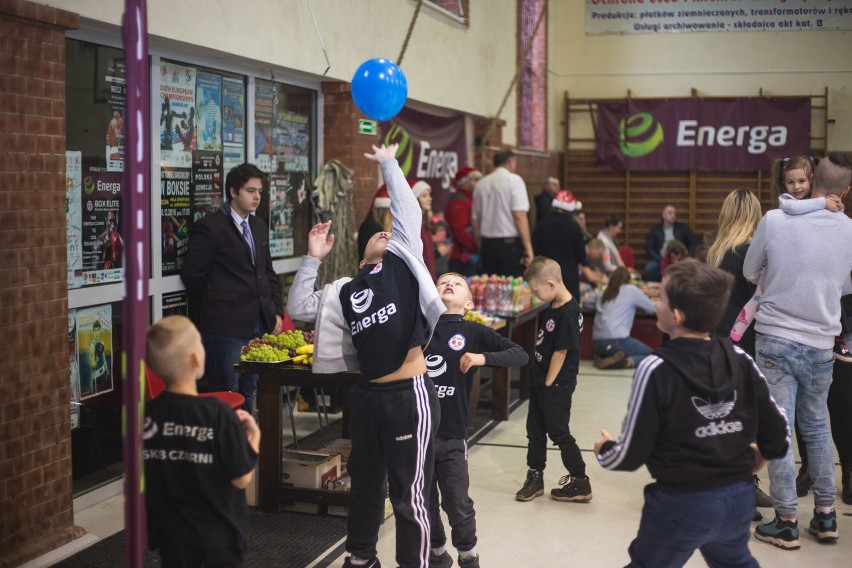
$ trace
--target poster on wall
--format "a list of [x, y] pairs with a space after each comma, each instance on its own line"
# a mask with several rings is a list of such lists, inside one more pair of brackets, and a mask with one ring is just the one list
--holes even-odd
[[188, 317], [188, 307], [187, 294], [184, 292], [175, 292], [177, 293], [164, 294], [162, 298], [162, 316], [164, 317], [178, 315]]
[[245, 87], [243, 81], [224, 77], [223, 82], [222, 96], [223, 118], [223, 141], [225, 145], [242, 147], [245, 142]]
[[124, 118], [126, 110], [126, 97], [125, 64], [123, 59], [111, 58], [108, 62], [104, 79], [109, 89], [106, 99], [107, 119], [105, 157], [107, 170], [121, 172], [124, 168], [125, 134]]
[[[246, 162], [245, 155], [245, 148], [242, 146], [238, 147], [232, 146], [225, 146], [223, 153], [223, 171], [226, 177], [230, 170], [239, 165]], [[225, 184], [225, 179], [223, 179], [223, 187], [226, 191]], [[231, 197], [226, 195], [226, 199]]]
[[191, 215], [191, 204], [190, 189], [192, 172], [190, 168], [183, 168], [163, 166], [161, 170], [161, 207], [162, 267], [163, 275], [170, 275], [179, 273], [182, 263], [182, 259], [188, 247], [189, 224]]
[[223, 162], [222, 153], [216, 152], [195, 151], [193, 155], [192, 184], [192, 219], [194, 223], [206, 216], [215, 212], [220, 208], [223, 202]]
[[83, 231], [82, 220], [82, 151], [66, 151], [66, 198], [65, 202], [66, 216], [67, 256], [67, 267], [68, 287], [72, 289], [81, 287], [83, 267], [82, 250]]
[[464, 116], [460, 115], [444, 117], [404, 108], [393, 120], [380, 123], [380, 135], [384, 144], [398, 143], [397, 159], [406, 177], [420, 179], [430, 184], [433, 201], [432, 207], [435, 212], [442, 212], [450, 194], [450, 184], [459, 168], [468, 165], [467, 138]]
[[285, 172], [298, 172], [307, 171], [309, 167], [310, 132], [309, 128], [309, 117], [300, 113], [288, 112], [280, 112], [278, 118], [278, 130], [279, 138], [278, 142], [279, 158]]
[[76, 322], [77, 309], [70, 309], [68, 315], [68, 357], [70, 376], [70, 411], [71, 425], [72, 429], [78, 428], [80, 423], [80, 403], [81, 399], [80, 380], [78, 361]]
[[204, 150], [221, 150], [222, 146], [222, 108], [221, 104], [222, 96], [222, 75], [198, 71], [196, 77], [196, 116], [197, 148]]
[[159, 132], [161, 155], [161, 164], [166, 166], [185, 167], [191, 166], [192, 157], [191, 153], [197, 146], [195, 118], [196, 80], [196, 68], [160, 61], [160, 97], [161, 111], [159, 123]]
[[275, 127], [274, 116], [277, 110], [279, 100], [274, 82], [257, 79], [255, 85], [255, 165], [264, 172], [270, 173], [275, 172], [277, 168], [275, 142]]
[[113, 375], [112, 308], [110, 304], [77, 309], [76, 313], [77, 345], [77, 359], [81, 401], [114, 390]]
[[122, 174], [118, 172], [108, 172], [92, 166], [82, 177], [82, 285], [99, 284], [121, 281], [123, 274], [123, 264], [124, 241], [121, 234], [121, 198]]
[[297, 176], [272, 174], [269, 178], [270, 196], [269, 208], [270, 212], [269, 226], [271, 234], [269, 245], [272, 257], [281, 256], [292, 256], [294, 252], [293, 227], [293, 216], [297, 194], [296, 189], [292, 181]]

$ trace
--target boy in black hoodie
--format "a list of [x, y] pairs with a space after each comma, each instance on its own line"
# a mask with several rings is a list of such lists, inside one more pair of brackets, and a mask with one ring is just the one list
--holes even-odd
[[594, 448], [600, 464], [610, 470], [634, 470], [645, 464], [656, 482], [645, 487], [645, 503], [637, 537], [629, 547], [631, 566], [683, 566], [697, 547], [710, 565], [759, 566], [747, 547], [756, 500], [752, 477], [768, 460], [784, 457], [790, 442], [786, 416], [770, 396], [766, 382], [750, 357], [726, 338], [711, 337], [710, 331], [714, 329], [731, 292], [732, 278], [728, 273], [701, 263], [689, 261], [673, 265], [666, 271], [657, 308], [658, 328], [672, 338], [636, 368], [621, 439], [615, 442], [605, 429]]

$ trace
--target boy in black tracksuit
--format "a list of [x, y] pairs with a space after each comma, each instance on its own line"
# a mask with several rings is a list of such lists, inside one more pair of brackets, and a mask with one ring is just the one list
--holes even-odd
[[524, 273], [532, 292], [543, 302], [550, 302], [550, 307], [539, 315], [540, 327], [536, 343], [535, 364], [531, 378], [529, 408], [526, 426], [528, 441], [527, 464], [529, 468], [524, 486], [515, 494], [518, 501], [529, 501], [544, 493], [543, 472], [546, 464], [547, 436], [559, 447], [563, 464], [569, 473], [559, 479], [559, 487], [551, 490], [551, 498], [558, 501], [573, 502], [589, 502], [592, 498], [592, 491], [580, 450], [569, 429], [572, 396], [577, 384], [581, 335], [583, 318], [577, 301], [563, 284], [560, 265], [547, 257], [535, 257]]
[[645, 463], [656, 482], [645, 487], [645, 503], [637, 537], [629, 547], [631, 566], [682, 566], [698, 548], [711, 566], [759, 566], [747, 548], [755, 502], [753, 475], [770, 459], [783, 458], [790, 443], [786, 418], [769, 394], [766, 381], [750, 357], [726, 338], [710, 336], [723, 312], [718, 307], [727, 305], [732, 281], [730, 274], [702, 263], [686, 262], [669, 266], [663, 280], [660, 300], [657, 304], [658, 327], [672, 338], [641, 363], [635, 373], [621, 439], [614, 442], [606, 429], [594, 447], [600, 464], [609, 470], [635, 470]]
[[392, 232], [379, 232], [370, 237], [356, 277], [338, 279], [318, 291], [314, 289], [321, 260], [331, 251], [335, 235], [330, 234], [331, 221], [315, 225], [308, 235], [308, 250], [288, 295], [288, 311], [294, 319], [316, 322], [313, 373], [333, 373], [360, 368], [362, 378], [350, 391], [350, 433], [352, 448], [347, 465], [351, 482], [346, 548], [351, 555], [344, 560], [344, 567], [380, 568], [376, 545], [384, 511], [386, 489], [393, 507], [396, 524], [396, 561], [401, 568], [426, 567], [429, 562], [429, 525], [428, 492], [434, 465], [432, 448], [440, 412], [434, 385], [429, 379], [423, 350], [439, 317], [445, 310], [423, 261], [420, 231], [423, 216], [419, 205], [394, 156], [398, 145], [375, 147], [366, 157], [379, 163], [391, 198]]
[[446, 536], [440, 516], [438, 491], [440, 487], [441, 503], [452, 528], [452, 543], [459, 553], [459, 565], [469, 568], [479, 568], [474, 505], [468, 494], [469, 478], [467, 459], [467, 447], [468, 415], [473, 377], [478, 366], [511, 367], [526, 365], [529, 356], [521, 347], [484, 325], [464, 320], [464, 314], [473, 308], [472, 296], [465, 277], [456, 273], [445, 273], [438, 278], [437, 289], [447, 310], [439, 319], [432, 338], [425, 351], [428, 374], [435, 384], [441, 408], [441, 419], [434, 444], [435, 468], [430, 494], [431, 540], [430, 567], [446, 568], [452, 565], [452, 559], [446, 549]]

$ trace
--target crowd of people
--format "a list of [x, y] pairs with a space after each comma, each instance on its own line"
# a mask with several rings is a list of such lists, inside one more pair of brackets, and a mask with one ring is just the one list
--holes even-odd
[[[596, 368], [636, 368], [628, 409], [618, 440], [604, 430], [593, 449], [603, 468], [632, 471], [645, 464], [656, 482], [648, 487], [637, 537], [628, 547], [632, 565], [681, 566], [698, 549], [711, 565], [757, 566], [747, 547], [759, 497], [775, 510], [774, 518], [755, 527], [754, 537], [783, 549], [799, 548], [798, 496], [813, 490], [815, 508], [807, 529], [822, 543], [838, 540], [833, 452], [837, 446], [842, 468], [842, 499], [852, 505], [852, 360], [845, 343], [852, 339], [852, 222], [842, 209], [852, 183], [852, 161], [835, 153], [817, 162], [808, 157], [779, 160], [772, 169], [779, 207], [762, 216], [758, 198], [746, 188], [731, 191], [720, 210], [718, 231], [703, 263], [694, 259], [699, 242], [669, 204], [648, 234], [645, 279], [660, 282], [655, 303], [633, 282], [639, 275], [617, 243], [625, 220], [609, 214], [597, 236], [587, 229], [581, 202], [551, 177], [536, 200], [540, 217], [531, 231], [527, 190], [511, 151], [497, 152], [491, 174], [460, 167], [453, 181], [454, 192], [441, 217], [432, 212], [431, 188], [425, 181], [406, 179], [396, 160], [397, 146], [375, 147], [364, 156], [379, 165], [383, 181], [359, 230], [359, 272], [316, 289], [318, 269], [335, 244], [329, 219], [311, 228], [306, 252], [286, 299], [288, 316], [317, 326], [313, 372], [361, 371], [351, 395], [350, 501], [344, 566], [380, 567], [376, 546], [386, 492], [396, 516], [396, 563], [401, 566], [452, 566], [439, 508], [446, 511], [459, 566], [479, 567], [474, 504], [469, 495], [466, 435], [473, 374], [479, 366], [514, 367], [526, 364], [528, 353], [509, 339], [463, 317], [474, 306], [466, 277], [483, 272], [525, 277], [532, 292], [545, 304], [533, 356], [527, 429], [526, 480], [514, 498], [525, 503], [543, 494], [548, 439], [558, 447], [564, 474], [549, 495], [556, 501], [583, 503], [593, 498], [587, 466], [570, 426], [572, 397], [577, 384], [583, 323], [582, 286], [595, 288], [593, 338]], [[266, 176], [248, 163], [233, 169], [225, 179], [229, 201], [193, 229], [182, 275], [190, 297], [190, 318], [166, 317], [148, 330], [148, 364], [168, 385], [163, 396], [147, 407], [144, 435], [150, 545], [159, 548], [164, 565], [205, 565], [214, 557], [239, 567], [245, 559], [247, 518], [243, 492], [257, 459], [260, 430], [251, 415], [256, 376], [233, 374], [234, 349], [255, 335], [281, 330], [284, 300], [269, 257], [268, 227], [255, 216]], [[667, 340], [655, 351], [630, 335], [637, 309], [654, 314]], [[219, 400], [197, 398], [196, 381], [204, 377], [211, 387], [243, 392], [247, 411], [230, 412]], [[679, 522], [687, 510], [701, 510], [698, 531]], [[769, 497], [758, 490], [756, 473], [768, 463]], [[803, 465], [797, 476], [793, 459], [792, 431], [796, 431]]]

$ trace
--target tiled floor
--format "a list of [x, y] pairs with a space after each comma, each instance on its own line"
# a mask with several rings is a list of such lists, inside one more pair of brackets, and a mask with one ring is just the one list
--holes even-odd
[[[588, 504], [560, 503], [543, 496], [527, 503], [516, 502], [513, 495], [523, 483], [525, 475], [525, 431], [526, 403], [515, 410], [509, 421], [501, 423], [470, 450], [471, 494], [476, 504], [480, 555], [482, 564], [490, 567], [569, 565], [583, 568], [621, 566], [628, 562], [626, 550], [637, 529], [643, 502], [642, 489], [651, 479], [644, 468], [634, 473], [608, 472], [597, 466], [590, 450], [603, 426], [617, 436], [626, 407], [631, 375], [628, 371], [597, 371], [585, 362], [581, 365], [580, 381], [574, 396], [571, 424], [573, 433], [584, 451], [595, 498]], [[834, 545], [819, 544], [804, 530], [800, 531], [801, 551], [784, 551], [752, 539], [751, 550], [762, 565], [777, 568], [812, 566], [848, 566], [852, 555], [852, 506], [836, 502], [841, 539]], [[76, 523], [102, 537], [107, 535], [103, 527], [116, 530], [121, 528], [121, 498], [117, 497], [77, 514]], [[379, 556], [385, 566], [394, 566], [394, 524], [391, 517], [382, 527], [379, 540]], [[563, 472], [557, 451], [548, 454], [550, 466], [545, 472], [546, 491], [553, 487]], [[800, 500], [801, 522], [808, 523], [813, 502], [810, 496]], [[316, 428], [317, 418], [296, 414], [301, 428]], [[689, 561], [688, 567], [705, 566], [700, 554]], [[342, 566], [345, 555], [341, 555], [329, 564], [336, 568]], [[689, 522], [689, 512], [684, 510], [684, 522]], [[768, 487], [765, 470], [761, 476]], [[772, 510], [762, 510], [769, 517]], [[456, 552], [448, 546], [453, 557]]]

